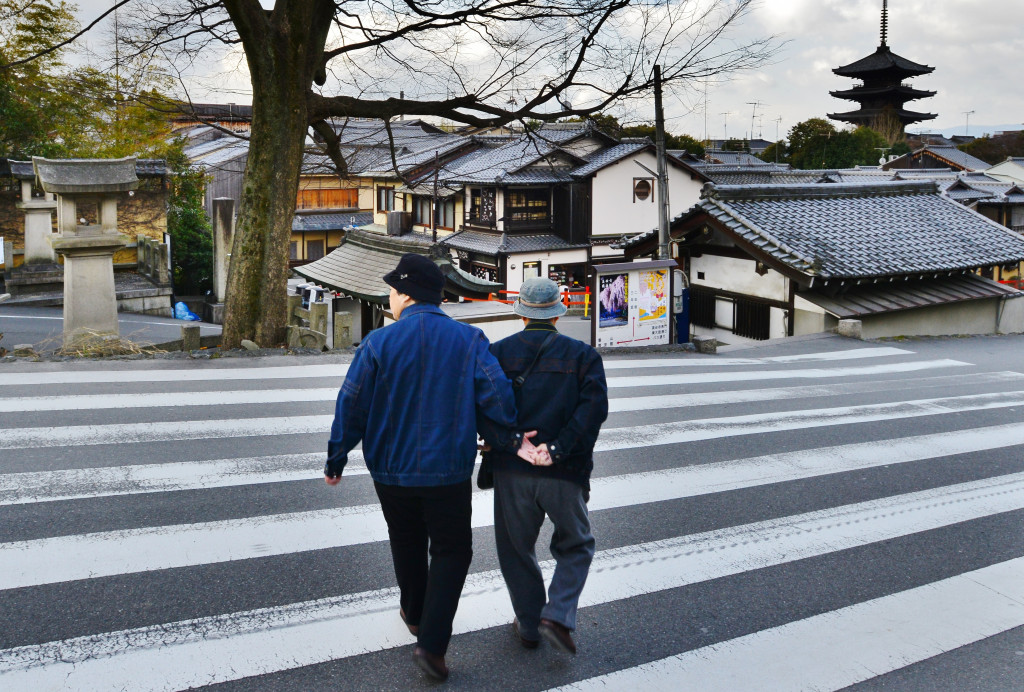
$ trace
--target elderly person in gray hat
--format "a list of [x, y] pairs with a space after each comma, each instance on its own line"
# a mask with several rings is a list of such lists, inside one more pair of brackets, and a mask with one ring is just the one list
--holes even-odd
[[[587, 511], [595, 442], [608, 412], [607, 386], [601, 357], [590, 345], [557, 333], [556, 320], [566, 312], [556, 284], [547, 278], [532, 278], [524, 282], [512, 309], [526, 322], [523, 331], [491, 345], [491, 350], [514, 385], [518, 418], [514, 430], [536, 430], [536, 452], [526, 456], [495, 448], [487, 453], [493, 474], [496, 543], [500, 566], [510, 594], [515, 615], [513, 626], [515, 636], [525, 648], [536, 649], [542, 636], [561, 652], [577, 653], [572, 634], [576, 627], [577, 606], [596, 549]], [[550, 548], [557, 566], [547, 592], [534, 549], [546, 515], [555, 526]], [[511, 431], [484, 436], [500, 439]]]
[[338, 485], [350, 451], [359, 443], [387, 524], [399, 593], [399, 615], [417, 641], [412, 658], [431, 679], [445, 680], [449, 673], [445, 658], [452, 632], [453, 620], [472, 557], [471, 480], [475, 463], [478, 426], [485, 419], [502, 430], [488, 438], [494, 448], [532, 459], [533, 447], [516, 429], [512, 386], [488, 349], [488, 341], [479, 329], [454, 321], [440, 309], [446, 279], [431, 258], [407, 253], [382, 280], [391, 287], [389, 302], [396, 323], [365, 335], [339, 392], [324, 471], [328, 485]]

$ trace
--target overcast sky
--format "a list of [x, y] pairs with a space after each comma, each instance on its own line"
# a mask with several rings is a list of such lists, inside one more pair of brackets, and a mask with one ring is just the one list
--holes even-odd
[[[856, 109], [856, 103], [832, 98], [828, 91], [852, 87], [855, 81], [834, 75], [830, 70], [871, 54], [878, 45], [882, 0], [764, 0], [738, 30], [739, 37], [775, 34], [787, 42], [771, 65], [709, 88], [706, 109], [700, 87], [692, 95], [665, 100], [669, 131], [704, 137], [706, 111], [708, 137], [744, 136], [751, 131], [752, 102], [759, 101], [753, 134], [774, 141], [777, 129], [783, 138], [792, 125], [807, 118]], [[939, 114], [937, 119], [911, 126], [910, 130], [965, 132], [966, 111], [971, 111], [969, 131], [973, 136], [998, 129], [1024, 128], [1024, 92], [1020, 70], [1024, 51], [1024, 0], [890, 0], [888, 44], [900, 56], [935, 67], [934, 73], [912, 80], [915, 87], [939, 92], [934, 98], [907, 103], [908, 109]], [[218, 75], [212, 79], [217, 90], [191, 94], [194, 100], [249, 102], [249, 87], [239, 74], [225, 76], [223, 63], [200, 67]], [[79, 0], [81, 22], [85, 25], [111, 4], [109, 0]]]

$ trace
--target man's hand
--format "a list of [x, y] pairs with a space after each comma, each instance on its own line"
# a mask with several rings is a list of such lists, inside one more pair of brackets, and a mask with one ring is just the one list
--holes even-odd
[[529, 432], [524, 433], [522, 442], [520, 447], [517, 451], [517, 456], [531, 464], [535, 464], [535, 456], [537, 448], [530, 439], [537, 435], [538, 431], [534, 430]]
[[536, 466], [549, 466], [553, 465], [553, 461], [551, 457], [546, 443], [542, 443], [541, 445], [535, 447], [533, 464]]
[[333, 477], [334, 478], [325, 475], [325, 482], [330, 486], [335, 486], [339, 484], [341, 480], [341, 476]]

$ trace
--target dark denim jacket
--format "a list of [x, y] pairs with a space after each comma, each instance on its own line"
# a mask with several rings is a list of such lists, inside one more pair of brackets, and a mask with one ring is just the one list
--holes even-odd
[[[589, 491], [589, 478], [593, 468], [593, 451], [600, 429], [608, 414], [608, 398], [607, 385], [601, 357], [591, 346], [564, 335], [558, 335], [547, 347], [521, 389], [516, 392], [516, 403], [519, 414], [516, 429], [522, 431], [538, 430], [538, 434], [533, 440], [535, 444], [547, 443], [554, 463], [551, 467], [535, 467], [521, 460], [512, 452], [496, 449], [489, 457], [494, 469], [567, 479], [576, 482]], [[490, 347], [507, 376], [513, 379], [528, 367], [545, 338], [556, 328], [548, 322], [531, 322], [523, 331], [495, 343]], [[497, 436], [488, 426], [486, 433]]]
[[372, 332], [363, 339], [340, 390], [328, 448], [327, 472], [340, 475], [350, 450], [362, 439], [364, 460], [374, 480], [383, 484], [406, 486], [432, 486], [456, 484], [471, 477], [476, 459], [477, 418], [486, 418], [507, 431], [495, 444], [512, 449], [519, 447], [511, 431], [515, 424], [515, 406], [511, 385], [488, 348], [488, 341], [479, 329], [456, 322], [436, 306], [418, 302], [404, 309], [397, 323]]

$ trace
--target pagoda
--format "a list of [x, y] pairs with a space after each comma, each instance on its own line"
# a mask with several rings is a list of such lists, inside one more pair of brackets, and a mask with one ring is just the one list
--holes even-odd
[[858, 110], [827, 115], [830, 119], [848, 122], [858, 126], [873, 126], [890, 113], [905, 127], [913, 123], [936, 118], [936, 114], [922, 113], [902, 108], [907, 101], [934, 96], [936, 92], [916, 89], [903, 83], [904, 79], [932, 73], [933, 67], [913, 62], [892, 52], [886, 43], [888, 15], [887, 0], [883, 0], [881, 28], [881, 43], [874, 53], [850, 64], [833, 69], [836, 75], [862, 80], [862, 84], [846, 90], [829, 92], [833, 97], [855, 101], [861, 105]]

